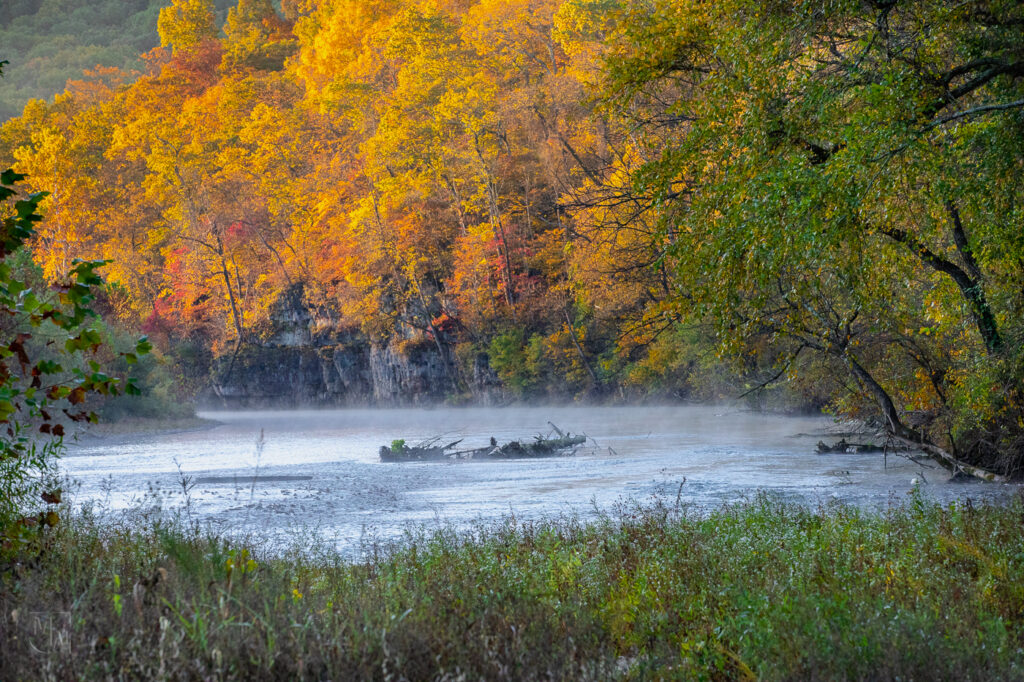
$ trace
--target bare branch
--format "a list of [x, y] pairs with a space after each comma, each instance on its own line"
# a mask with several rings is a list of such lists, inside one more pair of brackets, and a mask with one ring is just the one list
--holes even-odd
[[965, 110], [938, 120], [924, 127], [921, 132], [930, 130], [950, 122], [978, 114], [995, 111], [1003, 111], [1017, 108], [1024, 107], [1024, 99], [1014, 101], [1002, 104], [993, 104], [980, 106]]

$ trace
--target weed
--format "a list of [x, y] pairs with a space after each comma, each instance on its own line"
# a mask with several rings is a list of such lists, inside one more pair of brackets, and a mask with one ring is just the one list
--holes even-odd
[[445, 527], [410, 531], [399, 543], [372, 542], [359, 560], [345, 559], [321, 543], [274, 552], [239, 539], [194, 532], [187, 514], [175, 522], [70, 514], [48, 534], [47, 549], [0, 594], [0, 679], [94, 679], [179, 678], [230, 679], [805, 679], [809, 678], [1020, 679], [1024, 674], [1024, 542], [1019, 531], [1024, 505], [941, 505], [915, 495], [878, 514], [834, 504], [814, 511], [766, 496], [704, 514], [683, 505], [625, 505], [589, 524], [570, 517], [547, 523], [511, 518], [460, 532]]

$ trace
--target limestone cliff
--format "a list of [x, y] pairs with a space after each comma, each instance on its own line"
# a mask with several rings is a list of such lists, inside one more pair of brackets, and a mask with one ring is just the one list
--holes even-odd
[[459, 398], [489, 405], [500, 400], [500, 386], [484, 355], [475, 359], [472, 368], [460, 375], [453, 355], [447, 347], [429, 340], [395, 339], [383, 344], [374, 344], [357, 332], [324, 332], [322, 321], [318, 324], [305, 306], [300, 291], [287, 291], [279, 300], [271, 314], [271, 327], [261, 341], [248, 342], [236, 352], [214, 359], [209, 387], [200, 394], [200, 406], [225, 408], [276, 407], [395, 406], [433, 404]]

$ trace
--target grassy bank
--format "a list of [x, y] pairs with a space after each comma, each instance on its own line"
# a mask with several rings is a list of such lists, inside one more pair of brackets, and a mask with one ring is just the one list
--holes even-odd
[[125, 436], [148, 435], [155, 435], [195, 431], [213, 428], [221, 424], [216, 420], [194, 416], [185, 417], [156, 418], [136, 417], [126, 417], [113, 421], [102, 421], [96, 424], [90, 424], [82, 436], [84, 438], [117, 438]]
[[180, 524], [134, 518], [112, 525], [81, 515], [48, 531], [37, 547], [23, 551], [17, 564], [8, 564], [0, 598], [0, 679], [156, 678], [471, 679], [679, 679], [790, 678], [1020, 679], [1024, 674], [1024, 505], [939, 507], [913, 497], [879, 515], [842, 507], [813, 511], [765, 498], [705, 515], [660, 506], [621, 510], [598, 522], [521, 523], [515, 520], [465, 533], [431, 530], [393, 547], [370, 547], [361, 561], [347, 561], [319, 545], [271, 554], [245, 543], [188, 531]]

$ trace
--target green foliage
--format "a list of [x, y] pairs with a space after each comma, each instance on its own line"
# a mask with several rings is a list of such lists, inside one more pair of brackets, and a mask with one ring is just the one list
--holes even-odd
[[543, 346], [543, 337], [536, 335], [528, 337], [523, 330], [514, 330], [497, 335], [491, 341], [488, 348], [490, 366], [495, 370], [506, 389], [518, 397], [531, 397], [540, 389], [545, 388], [543, 382], [546, 377], [544, 369], [545, 361]]
[[442, 679], [459, 674], [471, 679], [950, 679], [967, 680], [1018, 679], [1024, 671], [1024, 549], [1020, 533], [1021, 501], [999, 506], [931, 504], [917, 494], [878, 513], [836, 506], [814, 511], [765, 497], [712, 512], [692, 512], [684, 506], [624, 507], [590, 525], [574, 519], [540, 523], [511, 519], [460, 533], [449, 529], [413, 531], [399, 544], [367, 546], [361, 559], [346, 559], [321, 543], [271, 553], [234, 539], [196, 534], [164, 519], [154, 524], [129, 515], [114, 527], [83, 516], [56, 527], [35, 570], [24, 573], [13, 590], [0, 590], [1, 630], [6, 645], [0, 668], [3, 679], [30, 679], [42, 668], [77, 679], [137, 678]]
[[136, 340], [132, 334], [107, 324], [101, 324], [103, 337], [111, 352], [103, 363], [109, 373], [119, 376], [132, 376], [137, 393], [105, 397], [95, 410], [102, 422], [113, 422], [128, 418], [171, 420], [192, 417], [195, 411], [192, 402], [192, 395], [186, 387], [178, 369], [165, 354], [154, 348], [142, 355], [127, 351], [119, 354], [115, 349], [133, 349], [131, 344]]
[[[848, 389], [835, 395], [837, 408], [853, 416], [878, 415], [899, 438], [930, 441], [971, 462], [1012, 476], [1024, 471], [1019, 444], [1024, 441], [1012, 376], [995, 371], [1021, 349], [1005, 341], [1022, 331], [1022, 183], [1024, 87], [1024, 16], [1019, 3], [985, 3], [984, 17], [955, 3], [939, 2], [920, 8], [890, 3], [770, 4], [741, 0], [708, 4], [661, 0], [627, 9], [608, 62], [605, 96], [642, 134], [635, 145], [644, 162], [627, 166], [634, 200], [659, 227], [648, 247], [670, 271], [676, 293], [669, 299], [681, 317], [713, 324], [723, 352], [771, 357], [783, 377], [788, 370], [813, 368], [849, 376]], [[982, 432], [1010, 434], [1001, 447], [955, 426], [964, 421], [980, 424]], [[925, 431], [908, 426], [907, 413], [929, 415]], [[994, 399], [977, 399], [987, 389]]]
[[[33, 234], [35, 225], [41, 218], [37, 209], [45, 194], [19, 195], [17, 186], [25, 177], [10, 170], [0, 173], [0, 331], [0, 492], [0, 530], [20, 533], [19, 527], [9, 525], [18, 513], [37, 502], [56, 456], [60, 453], [67, 423], [96, 420], [96, 416], [85, 407], [88, 397], [138, 393], [132, 380], [123, 382], [107, 374], [96, 359], [102, 344], [102, 336], [88, 323], [95, 315], [90, 306], [94, 300], [94, 289], [102, 282], [96, 271], [104, 262], [75, 262], [66, 281], [51, 288], [33, 286], [32, 278], [24, 276], [26, 266], [23, 245]], [[132, 351], [135, 357], [149, 352], [149, 343], [143, 338]]]
[[676, 326], [660, 335], [647, 345], [645, 353], [636, 361], [625, 367], [625, 383], [635, 389], [659, 395], [664, 395], [674, 391], [685, 393], [693, 371], [701, 357], [702, 351], [707, 351], [707, 344], [693, 331], [680, 326]]
[[71, 3], [54, 0], [40, 0], [33, 3], [22, 3], [22, 7], [0, 18], [0, 48], [12, 63], [6, 74], [5, 86], [0, 92], [0, 120], [18, 115], [28, 100], [34, 98], [46, 99], [63, 90], [66, 80], [81, 78], [84, 70], [100, 66], [130, 69], [139, 66], [138, 55], [156, 46], [156, 14], [163, 3], [159, 0], [130, 0], [126, 2], [87, 2]]

